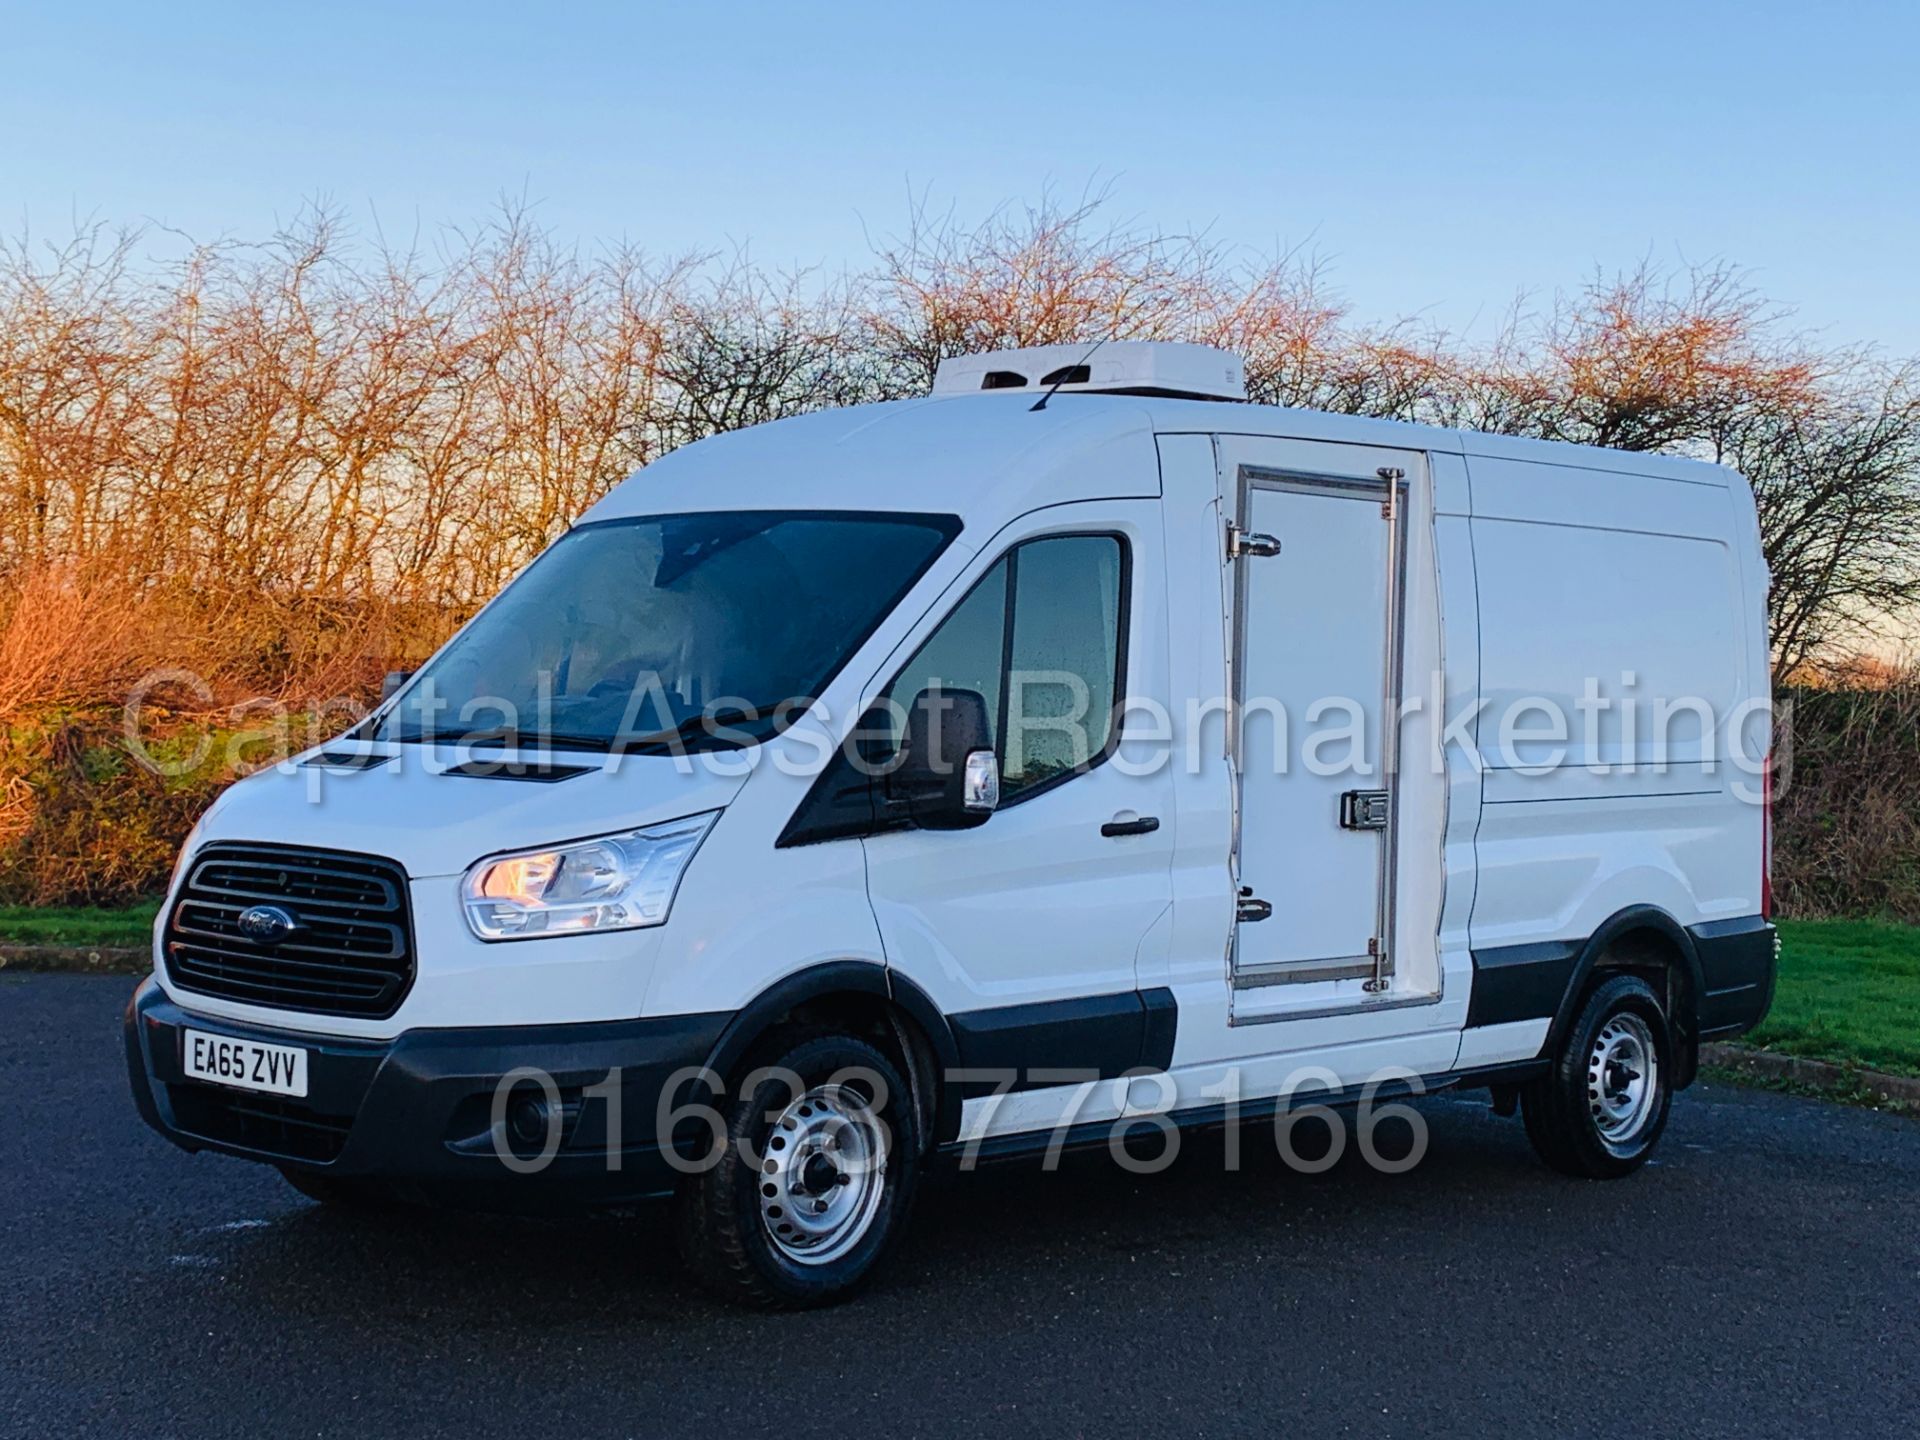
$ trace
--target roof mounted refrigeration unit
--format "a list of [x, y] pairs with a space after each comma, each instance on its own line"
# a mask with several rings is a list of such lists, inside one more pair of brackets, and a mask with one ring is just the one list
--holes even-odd
[[1096, 392], [1204, 400], [1246, 400], [1243, 360], [1225, 350], [1194, 344], [1170, 342], [1113, 342], [1090, 347], [1082, 345], [1052, 345], [947, 358], [940, 362], [931, 392], [937, 396], [1013, 390], [1037, 393]]

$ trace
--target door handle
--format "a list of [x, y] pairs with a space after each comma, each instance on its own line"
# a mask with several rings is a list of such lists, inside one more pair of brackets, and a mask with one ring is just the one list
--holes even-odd
[[1127, 820], [1113, 820], [1102, 824], [1100, 833], [1106, 838], [1154, 833], [1159, 828], [1160, 822], [1157, 817], [1148, 816]]
[[1251, 887], [1242, 886], [1237, 897], [1236, 920], [1241, 923], [1254, 923], [1268, 919], [1273, 913], [1272, 903], [1253, 896]]

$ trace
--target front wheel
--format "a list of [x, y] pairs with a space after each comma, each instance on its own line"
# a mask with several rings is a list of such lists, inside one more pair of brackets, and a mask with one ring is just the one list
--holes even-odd
[[763, 1049], [764, 1061], [748, 1074], [744, 1091], [728, 1113], [724, 1148], [716, 1163], [682, 1181], [676, 1200], [678, 1242], [683, 1259], [701, 1282], [724, 1297], [766, 1308], [803, 1308], [843, 1300], [862, 1286], [904, 1229], [917, 1179], [921, 1136], [910, 1091], [894, 1064], [870, 1043], [848, 1034], [815, 1032], [780, 1036]]
[[1631, 1173], [1647, 1161], [1664, 1129], [1671, 1100], [1674, 1065], [1668, 1020], [1656, 994], [1645, 982], [1632, 975], [1613, 975], [1593, 989], [1546, 1074], [1528, 1085], [1521, 1094], [1526, 1131], [1539, 1157], [1556, 1171], [1584, 1178], [1614, 1178]]

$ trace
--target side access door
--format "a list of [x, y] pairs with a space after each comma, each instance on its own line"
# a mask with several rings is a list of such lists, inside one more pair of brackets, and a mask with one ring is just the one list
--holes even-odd
[[[1327, 980], [1358, 980], [1370, 991], [1382, 991], [1391, 972], [1391, 865], [1393, 852], [1406, 484], [1404, 466], [1380, 466], [1373, 474], [1325, 473], [1248, 465], [1238, 470], [1238, 524], [1229, 541], [1236, 552], [1235, 704], [1239, 723], [1236, 877], [1243, 899], [1232, 965], [1236, 990]], [[1284, 465], [1287, 455], [1276, 446], [1269, 458]]]
[[[1254, 1064], [1246, 1094], [1311, 1064], [1345, 1084], [1363, 1083], [1386, 1066], [1427, 1075], [1450, 1068], [1457, 1053], [1462, 991], [1444, 983], [1436, 938], [1446, 886], [1440, 859], [1447, 807], [1444, 776], [1424, 764], [1431, 707], [1403, 711], [1409, 660], [1423, 677], [1441, 667], [1430, 459], [1421, 452], [1312, 440], [1219, 436], [1216, 453], [1222, 500], [1231, 518], [1230, 684], [1236, 716], [1232, 755], [1235, 814], [1230, 865], [1241, 904], [1228, 949], [1227, 1051]], [[1402, 752], [1403, 725], [1416, 737]]]
[[[1181, 446], [1169, 492], [1194, 493], [1202, 466], [1217, 508], [1202, 563], [1217, 563], [1224, 617], [1225, 773], [1209, 764], [1190, 786], [1197, 818], [1219, 794], [1228, 812], [1217, 833], [1223, 893], [1214, 899], [1181, 877], [1171, 971], [1182, 1022], [1175, 1074], [1182, 1105], [1319, 1093], [1448, 1072], [1457, 1058], [1470, 970], [1462, 941], [1472, 895], [1470, 811], [1450, 795], [1452, 769], [1425, 763], [1439, 749], [1430, 684], [1447, 679], [1435, 486], [1450, 457], [1385, 445], [1224, 433], [1211, 436], [1210, 457]], [[1207, 617], [1188, 606], [1185, 627], [1197, 634]], [[1472, 581], [1454, 566], [1454, 586]]]

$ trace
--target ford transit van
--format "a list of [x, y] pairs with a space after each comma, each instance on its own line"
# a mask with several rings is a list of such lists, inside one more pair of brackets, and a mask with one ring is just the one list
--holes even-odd
[[928, 397], [792, 418], [688, 445], [615, 487], [351, 732], [228, 788], [187, 839], [125, 1027], [140, 1113], [177, 1145], [270, 1163], [307, 1196], [342, 1205], [407, 1200], [521, 1208], [670, 1196], [682, 1251], [708, 1284], [759, 1305], [809, 1305], [850, 1294], [900, 1237], [917, 1183], [935, 1166], [1095, 1144], [1175, 1146], [1184, 1130], [1450, 1087], [1487, 1087], [1552, 1168], [1579, 1177], [1623, 1177], [1647, 1160], [1704, 1041], [1750, 1029], [1768, 1009], [1776, 956], [1767, 895], [1767, 580], [1751, 491], [1738, 473], [1699, 462], [1247, 404], [1238, 360], [1201, 346], [1115, 343], [950, 359]]

